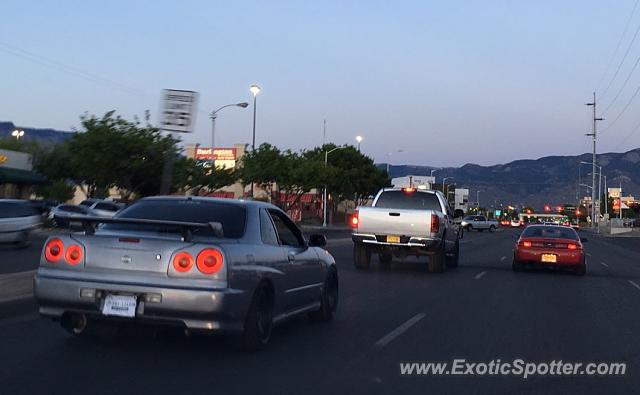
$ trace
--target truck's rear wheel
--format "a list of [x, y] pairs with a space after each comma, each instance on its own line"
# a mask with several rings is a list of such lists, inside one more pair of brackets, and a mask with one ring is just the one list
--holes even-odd
[[446, 269], [446, 258], [444, 250], [442, 248], [430, 256], [428, 264], [428, 271], [431, 273], [443, 273]]
[[449, 256], [446, 257], [446, 265], [449, 267], [458, 267], [459, 261], [459, 242], [460, 241], [456, 240], [455, 246], [453, 251], [452, 252], [453, 255]]
[[370, 265], [371, 257], [371, 251], [364, 245], [359, 243], [355, 243], [353, 251], [353, 258], [354, 264], [357, 269], [368, 269]]

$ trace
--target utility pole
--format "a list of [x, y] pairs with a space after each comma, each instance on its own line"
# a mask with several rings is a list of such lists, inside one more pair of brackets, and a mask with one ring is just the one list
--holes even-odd
[[585, 104], [593, 107], [593, 118], [592, 133], [584, 134], [587, 136], [591, 136], [593, 143], [592, 171], [592, 188], [591, 201], [592, 207], [591, 214], [591, 228], [595, 228], [596, 224], [596, 204], [595, 206], [596, 198], [596, 161], [597, 129], [597, 121], [601, 121], [605, 118], [598, 118], [596, 114], [596, 94], [597, 93], [593, 92], [593, 102]]
[[324, 119], [323, 122], [323, 134], [322, 147], [323, 145], [323, 148], [326, 143], [326, 119]]

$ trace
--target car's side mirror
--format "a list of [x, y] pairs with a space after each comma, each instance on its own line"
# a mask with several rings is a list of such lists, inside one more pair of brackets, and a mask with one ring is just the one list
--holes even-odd
[[454, 211], [454, 218], [460, 218], [464, 217], [464, 211], [461, 209], [457, 209], [455, 210]]
[[325, 247], [327, 244], [327, 237], [321, 234], [312, 234], [309, 236], [309, 240], [308, 245], [311, 247]]
[[584, 242], [588, 242], [588, 239], [586, 238], [580, 238], [580, 241], [584, 243]]

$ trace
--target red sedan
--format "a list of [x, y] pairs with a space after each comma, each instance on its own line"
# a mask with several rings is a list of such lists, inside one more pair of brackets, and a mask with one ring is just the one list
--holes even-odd
[[556, 225], [532, 225], [525, 228], [518, 240], [515, 247], [512, 267], [514, 271], [519, 271], [523, 270], [525, 266], [536, 266], [573, 269], [576, 274], [583, 275], [586, 273], [586, 266], [585, 253], [582, 244], [587, 239], [581, 239], [575, 230], [569, 227], [565, 227]]

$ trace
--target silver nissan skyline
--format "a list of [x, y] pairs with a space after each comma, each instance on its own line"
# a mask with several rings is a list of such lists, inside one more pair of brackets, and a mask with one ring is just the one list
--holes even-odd
[[86, 333], [86, 327], [105, 321], [177, 326], [189, 331], [239, 334], [244, 347], [257, 350], [267, 344], [273, 326], [291, 317], [306, 313], [316, 320], [330, 320], [338, 304], [338, 274], [334, 258], [325, 250], [326, 238], [322, 235], [312, 235], [306, 241], [301, 231], [285, 213], [274, 205], [262, 202], [198, 197], [170, 196], [144, 198], [117, 214], [114, 218], [80, 217], [85, 231], [49, 237], [44, 246], [34, 284], [34, 293], [41, 315], [60, 321], [63, 327], [75, 335]]

